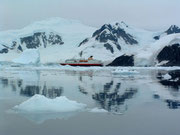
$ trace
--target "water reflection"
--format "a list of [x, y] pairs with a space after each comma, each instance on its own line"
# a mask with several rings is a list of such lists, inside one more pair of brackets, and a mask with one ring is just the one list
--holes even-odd
[[[167, 88], [168, 89], [164, 89], [162, 93], [164, 93], [164, 95], [160, 95], [156, 94], [154, 96], [155, 99], [159, 99], [163, 97], [163, 96], [166, 98], [163, 98], [164, 102], [167, 103], [168, 108], [171, 109], [176, 109], [180, 108], [180, 90], [179, 92], [180, 84], [180, 70], [174, 70], [172, 71], [160, 71], [157, 73], [157, 77], [159, 81], [159, 83]], [[167, 75], [170, 77], [165, 77], [165, 75]]]
[[[120, 88], [121, 84], [122, 83], [118, 82], [115, 84], [114, 81], [112, 81], [110, 82], [105, 84], [104, 87], [103, 91], [98, 93], [93, 94], [92, 97], [95, 100], [100, 104], [102, 108], [108, 110], [110, 112], [120, 113], [122, 110], [121, 106], [124, 105], [125, 101], [131, 99], [136, 92], [137, 94], [137, 89], [135, 88], [129, 88], [125, 90], [122, 91], [124, 92], [120, 92]], [[127, 105], [125, 108], [126, 111], [127, 107]], [[113, 85], [115, 85], [116, 86], [114, 88]]]
[[[96, 101], [97, 105], [98, 106], [108, 111], [109, 112], [118, 114], [123, 112], [127, 110], [128, 106], [129, 105], [125, 102], [133, 98], [134, 96], [138, 91], [138, 90], [136, 87], [126, 86], [122, 88], [121, 89], [121, 85], [123, 82], [118, 79], [109, 77], [110, 81], [109, 82], [105, 82], [101, 85], [103, 86], [99, 88], [97, 80], [91, 77], [85, 81], [81, 75], [79, 78], [79, 80], [81, 83], [79, 83], [79, 91], [83, 94], [87, 95], [89, 89], [94, 90], [96, 91], [91, 94], [93, 100]], [[89, 87], [87, 84], [87, 82], [92, 82], [92, 81], [95, 83], [89, 83], [90, 85]], [[86, 85], [82, 85], [82, 83], [83, 81]], [[104, 80], [101, 80], [101, 84], [103, 81]]]
[[[131, 89], [127, 89], [123, 92], [125, 93], [119, 93], [119, 89], [114, 89], [114, 91], [107, 91], [105, 88], [103, 92], [96, 93], [91, 97], [95, 100], [98, 101], [98, 102], [104, 110], [105, 109], [108, 110], [110, 112], [117, 113], [121, 113], [123, 108], [124, 111], [127, 110], [127, 104], [125, 107], [121, 105], [124, 105], [126, 100], [128, 100], [132, 98], [133, 98], [133, 97], [138, 91], [138, 90], [134, 88], [129, 88]], [[119, 86], [118, 84], [117, 86]]]
[[176, 109], [180, 108], [180, 101], [172, 100], [166, 100], [167, 104], [170, 110], [171, 109]]
[[48, 86], [46, 85], [46, 81], [44, 81], [44, 82], [40, 84], [42, 85], [31, 84], [27, 84], [22, 80], [16, 80], [9, 78], [0, 78], [1, 83], [0, 84], [1, 86], [2, 84], [2, 88], [6, 90], [5, 88], [10, 89], [12, 91], [20, 93], [18, 94], [20, 95], [28, 97], [31, 97], [35, 95], [36, 94], [40, 94], [45, 96], [49, 98], [53, 98], [60, 97], [62, 95], [63, 91], [63, 87], [59, 86]]
[[36, 86], [28, 85], [24, 87], [26, 88], [21, 88], [20, 90], [20, 94], [26, 96], [30, 97], [36, 94], [40, 94], [46, 96], [46, 97], [51, 98], [60, 97], [63, 91], [63, 88], [61, 87], [57, 88], [55, 87], [47, 88], [46, 84], [45, 83], [42, 89], [40, 86]]
[[[180, 70], [173, 70], [175, 71], [163, 72], [159, 71], [157, 77], [160, 81], [159, 82], [163, 85], [169, 87], [171, 87], [178, 91], [180, 86]], [[163, 77], [164, 75], [168, 74], [172, 77], [169, 79], [167, 79]]]
[[[85, 71], [81, 72], [73, 71], [66, 71], [62, 72], [54, 71], [38, 71], [24, 72], [20, 71], [16, 72], [12, 71], [7, 73], [0, 73], [0, 87], [4, 90], [10, 90], [17, 93], [21, 96], [31, 97], [36, 94], [40, 94], [45, 96], [49, 98], [53, 98], [58, 97], [62, 95], [69, 97], [69, 98], [86, 104], [92, 107], [97, 107], [105, 109], [110, 112], [114, 113], [118, 113], [127, 110], [129, 106], [129, 102], [135, 99], [136, 101], [136, 95], [142, 93], [142, 91], [146, 89], [149, 91], [156, 90], [155, 94], [152, 93], [151, 97], [153, 101], [153, 99], [157, 99], [166, 103], [169, 109], [175, 109], [179, 108], [180, 102], [180, 90], [179, 92], [180, 81], [176, 78], [180, 77], [180, 71], [170, 71], [169, 74], [172, 75], [172, 78], [177, 80], [177, 81], [166, 80], [161, 77], [168, 72], [166, 71], [159, 71], [154, 74], [148, 71], [149, 78], [143, 80], [143, 73], [139, 78], [136, 76], [131, 77], [123, 78], [119, 75], [113, 76], [108, 72], [102, 71], [104, 72]], [[145, 83], [148, 87], [144, 87]], [[155, 83], [148, 83], [153, 82]]]

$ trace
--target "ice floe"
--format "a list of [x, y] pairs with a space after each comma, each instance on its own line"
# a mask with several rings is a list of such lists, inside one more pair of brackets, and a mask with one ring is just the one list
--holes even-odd
[[96, 108], [91, 109], [89, 112], [96, 113], [107, 113], [108, 111], [104, 109], [101, 109], [96, 107]]
[[122, 75], [128, 74], [126, 75], [134, 74], [138, 74], [139, 72], [133, 69], [120, 69], [118, 68], [112, 71], [113, 74], [124, 74]]
[[37, 95], [39, 94], [35, 95], [26, 101], [20, 104], [21, 105], [17, 105], [12, 109], [19, 112], [32, 113], [54, 113], [69, 112], [80, 111], [84, 109], [85, 109], [86, 105], [81, 103], [79, 103], [75, 101], [70, 100], [66, 97], [64, 96], [58, 97], [54, 99], [49, 99], [42, 95]]
[[168, 80], [172, 78], [168, 73], [164, 75], [163, 74], [163, 79]]

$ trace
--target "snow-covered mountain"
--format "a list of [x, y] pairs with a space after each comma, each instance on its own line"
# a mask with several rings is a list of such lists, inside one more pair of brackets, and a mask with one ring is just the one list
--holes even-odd
[[0, 61], [6, 61], [13, 62], [14, 60], [19, 58], [25, 50], [30, 49], [36, 49], [39, 51], [40, 57], [40, 62], [43, 63], [56, 63], [61, 62], [68, 58], [72, 58], [76, 52], [76, 49], [79, 43], [85, 38], [91, 35], [95, 30], [95, 28], [88, 26], [85, 25], [78, 21], [74, 20], [69, 20], [61, 18], [52, 18], [46, 20], [35, 22], [28, 26], [22, 29], [18, 30], [14, 30], [4, 31], [0, 32]]
[[[86, 38], [84, 41], [79, 44], [79, 52], [80, 57], [86, 58], [91, 55], [98, 59], [109, 62], [114, 61], [108, 65], [115, 66], [147, 66], [164, 65], [161, 61], [166, 62], [164, 61], [171, 57], [169, 57], [166, 59], [159, 59], [158, 54], [165, 46], [171, 46], [172, 42], [176, 41], [176, 45], [180, 43], [178, 39], [180, 35], [179, 36], [180, 30], [178, 26], [172, 25], [169, 29], [164, 32], [155, 32], [139, 29], [128, 25], [123, 22], [119, 23], [115, 23], [107, 24], [104, 25], [99, 29], [94, 32], [90, 38]], [[159, 38], [153, 38], [157, 36], [158, 34]], [[171, 64], [167, 64], [167, 66], [173, 65]], [[173, 63], [177, 66], [178, 64]], [[174, 58], [176, 57], [178, 56], [174, 56]]]
[[112, 66], [154, 66], [158, 65], [165, 66], [180, 66], [179, 58], [180, 49], [179, 51], [180, 39], [180, 27], [173, 25], [169, 28], [163, 32], [155, 32], [141, 29], [133, 27], [128, 25], [123, 22], [116, 22], [108, 24], [105, 24], [101, 27], [99, 29], [87, 26], [78, 21], [74, 20], [68, 20], [61, 18], [53, 18], [33, 23], [25, 28], [19, 30], [15, 30], [5, 31], [0, 32], [0, 62], [6, 61], [11, 62], [28, 64], [29, 63], [56, 63], [63, 62], [67, 59], [72, 58], [87, 58], [92, 55], [95, 59], [102, 60], [104, 64], [108, 64]]
[[178, 33], [180, 33], [180, 28], [179, 27], [175, 25], [171, 25], [166, 31], [162, 32], [161, 31], [158, 35], [154, 36], [155, 41], [156, 40], [159, 40], [160, 38], [165, 36], [168, 35]]
[[[106, 24], [104, 25], [99, 29], [94, 32], [91, 38], [92, 39], [86, 39], [81, 42], [79, 46], [80, 48], [81, 46], [83, 47], [85, 46], [87, 48], [86, 42], [90, 42], [88, 50], [94, 48], [95, 51], [96, 48], [100, 48], [100, 47], [105, 49], [111, 53], [119, 52], [121, 49], [120, 41], [121, 39], [123, 40], [125, 44], [134, 45], [134, 44], [138, 44], [138, 42], [133, 36], [128, 33], [123, 29], [121, 28], [119, 23], [117, 23], [113, 25], [109, 24]], [[83, 51], [81, 55], [84, 55], [82, 54], [86, 51]], [[100, 44], [98, 45], [93, 45], [95, 44]]]
[[155, 39], [153, 39], [154, 34], [153, 32], [140, 29], [129, 26], [123, 22], [119, 23], [115, 22], [117, 23], [106, 24], [104, 25], [99, 29], [94, 32], [90, 38], [87, 38], [80, 43], [79, 46], [80, 53], [79, 54], [80, 56], [85, 58], [91, 55], [92, 55], [96, 58], [102, 60], [112, 60], [118, 56], [123, 55], [123, 54], [133, 52], [141, 47], [151, 43], [155, 41]]

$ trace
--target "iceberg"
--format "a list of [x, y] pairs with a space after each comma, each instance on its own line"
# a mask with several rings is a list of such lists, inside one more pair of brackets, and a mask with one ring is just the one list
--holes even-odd
[[91, 109], [89, 112], [96, 113], [108, 113], [108, 111], [104, 109], [101, 109], [96, 107], [96, 108]]
[[172, 78], [170, 74], [169, 76], [168, 72], [167, 74], [163, 75], [163, 79], [166, 80], [168, 80]]
[[11, 61], [15, 62], [13, 63], [24, 64], [36, 64], [40, 63], [40, 57], [39, 50], [37, 49], [28, 49], [26, 50], [17, 58]]
[[79, 103], [75, 101], [70, 100], [66, 97], [64, 96], [58, 97], [54, 99], [50, 99], [45, 97], [46, 96], [35, 94], [37, 95], [35, 95], [26, 101], [20, 104], [21, 105], [17, 105], [12, 109], [18, 112], [29, 113], [60, 113], [69, 112], [82, 111], [86, 106], [86, 104]]
[[125, 75], [138, 74], [139, 72], [133, 69], [132, 70], [130, 69], [114, 69], [116, 70], [112, 71], [111, 70], [112, 74], [121, 74]]

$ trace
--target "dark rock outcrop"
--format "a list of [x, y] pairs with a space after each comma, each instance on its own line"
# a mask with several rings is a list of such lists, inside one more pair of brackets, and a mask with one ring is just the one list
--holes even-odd
[[89, 40], [89, 38], [84, 39], [81, 43], [80, 43], [78, 47], [79, 47], [84, 44], [88, 42]]
[[21, 46], [19, 45], [17, 49], [22, 52], [23, 52], [23, 50]]
[[0, 50], [1, 55], [3, 53], [8, 53], [8, 49], [6, 48], [4, 48]]
[[175, 25], [171, 25], [169, 29], [164, 32], [167, 33], [169, 36], [169, 34], [180, 33], [180, 28], [179, 27]]
[[158, 36], [155, 36], [154, 38], [155, 40], [159, 40], [160, 38], [159, 34]]
[[106, 66], [134, 66], [134, 56], [133, 55], [129, 56], [125, 55], [123, 55], [117, 58], [111, 63]]
[[60, 45], [65, 44], [62, 41], [62, 40], [61, 36], [58, 35], [53, 33], [52, 31], [48, 36], [46, 32], [38, 32], [34, 33], [32, 36], [28, 36], [26, 37], [20, 38], [21, 44], [25, 44], [28, 49], [39, 48], [37, 47], [44, 46], [45, 49], [47, 46], [47, 44], [55, 45], [56, 44]]
[[162, 66], [180, 66], [180, 44], [172, 44], [174, 45], [167, 46], [163, 48], [157, 56], [158, 63], [162, 62], [163, 61], [169, 61], [165, 64], [161, 65]]
[[[15, 50], [18, 51], [23, 52], [24, 47], [25, 48], [30, 49], [35, 49], [40, 47], [41, 46], [45, 48], [46, 48], [48, 44], [49, 46], [54, 45], [60, 45], [64, 44], [60, 35], [56, 34], [53, 32], [37, 32], [31, 35], [32, 36], [21, 37], [21, 38], [14, 41], [11, 41], [13, 42], [9, 45], [6, 45], [2, 44], [0, 45], [4, 48], [0, 50], [0, 53], [7, 53], [11, 50]], [[17, 41], [21, 40], [20, 41], [20, 42]]]
[[104, 44], [104, 46], [108, 51], [109, 49], [111, 53], [114, 53], [114, 50], [112, 46], [108, 43]]

